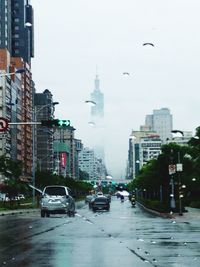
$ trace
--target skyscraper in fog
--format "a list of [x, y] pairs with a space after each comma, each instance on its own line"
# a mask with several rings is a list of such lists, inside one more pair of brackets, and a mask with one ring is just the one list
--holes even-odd
[[100, 90], [100, 81], [98, 77], [98, 75], [96, 75], [95, 80], [93, 93], [92, 91], [91, 96], [91, 100], [95, 102], [96, 103], [95, 105], [91, 107], [91, 120], [94, 124], [94, 132], [95, 132], [93, 140], [93, 148], [98, 157], [102, 159], [104, 162], [104, 144], [103, 146], [104, 140], [104, 135], [103, 131], [104, 121], [104, 96], [102, 92]]
[[95, 82], [95, 86], [94, 90], [91, 94], [91, 100], [95, 102], [97, 104], [91, 108], [91, 115], [94, 121], [98, 122], [98, 120], [104, 117], [104, 96], [102, 92], [100, 90], [100, 82], [98, 76], [99, 75], [96, 75]]

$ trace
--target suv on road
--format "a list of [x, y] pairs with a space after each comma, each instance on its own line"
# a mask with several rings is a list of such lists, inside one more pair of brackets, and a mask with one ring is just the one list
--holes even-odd
[[50, 216], [50, 214], [67, 214], [70, 216], [74, 216], [75, 212], [75, 202], [72, 196], [70, 196], [68, 187], [55, 185], [50, 185], [52, 186], [46, 186], [43, 191], [42, 195], [41, 204], [41, 217]]

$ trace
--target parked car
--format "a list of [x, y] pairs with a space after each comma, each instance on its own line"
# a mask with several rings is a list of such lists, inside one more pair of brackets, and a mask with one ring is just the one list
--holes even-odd
[[99, 197], [94, 198], [91, 202], [90, 204], [93, 211], [100, 210], [107, 210], [107, 212], [110, 208], [110, 203], [107, 197], [103, 196], [99, 196]]
[[70, 189], [64, 186], [50, 185], [52, 186], [46, 186], [43, 191], [42, 196], [41, 203], [41, 217], [50, 216], [50, 214], [67, 214], [70, 216], [74, 216], [75, 212], [75, 202], [72, 196], [70, 196], [69, 190]]

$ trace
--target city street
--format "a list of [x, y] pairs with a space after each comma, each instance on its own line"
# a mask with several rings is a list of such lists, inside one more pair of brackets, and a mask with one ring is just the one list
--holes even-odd
[[200, 211], [193, 209], [189, 210], [184, 216], [171, 219], [156, 217], [145, 212], [138, 207], [133, 208], [128, 200], [122, 203], [114, 197], [111, 203], [111, 207], [109, 212], [99, 212], [93, 213], [85, 204], [77, 208], [77, 212], [75, 217], [69, 217], [61, 215], [53, 215], [49, 218], [41, 218], [39, 212], [25, 213], [13, 215], [0, 216], [0, 266], [25, 266], [72, 267], [114, 267], [119, 266], [128, 267], [159, 266], [165, 267], [176, 266], [200, 266]]

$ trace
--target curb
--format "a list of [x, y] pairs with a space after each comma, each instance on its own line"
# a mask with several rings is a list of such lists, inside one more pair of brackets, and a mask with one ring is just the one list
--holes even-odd
[[[10, 210], [0, 211], [0, 216], [13, 215], [26, 213], [39, 212], [40, 212], [40, 208], [30, 209], [26, 208], [28, 209], [24, 209]], [[84, 201], [82, 200], [78, 201], [74, 204], [76, 204], [76, 208], [80, 208], [80, 207], [84, 206]]]
[[148, 208], [141, 204], [142, 203], [137, 202], [137, 204], [139, 207], [152, 214], [160, 217], [172, 219], [175, 218], [173, 214], [168, 213], [164, 213], [153, 210]]
[[39, 209], [21, 209], [17, 210], [10, 210], [2, 211], [0, 212], [0, 216], [12, 215], [19, 214], [28, 213], [39, 212]]

